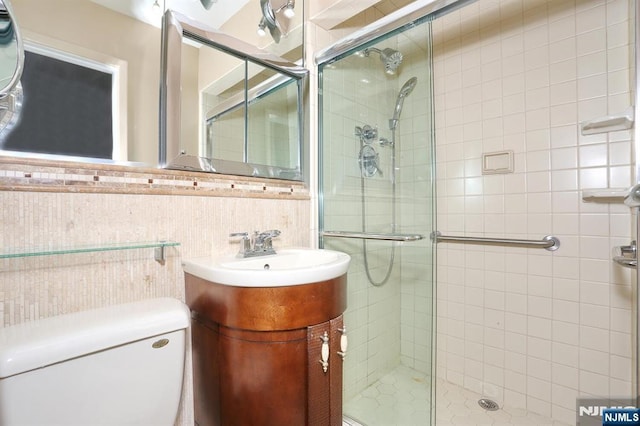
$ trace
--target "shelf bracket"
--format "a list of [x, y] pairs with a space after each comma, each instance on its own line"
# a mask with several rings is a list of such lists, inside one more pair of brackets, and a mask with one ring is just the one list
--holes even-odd
[[165, 253], [166, 246], [164, 245], [159, 246], [161, 247], [156, 247], [154, 250], [154, 259], [160, 264], [164, 266], [166, 262], [166, 258]]

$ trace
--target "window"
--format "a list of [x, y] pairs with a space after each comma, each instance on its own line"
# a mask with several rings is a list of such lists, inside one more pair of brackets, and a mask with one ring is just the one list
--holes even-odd
[[23, 90], [23, 101], [18, 121], [11, 131], [4, 135], [0, 143], [3, 150], [107, 159], [114, 159], [114, 107], [113, 103], [114, 83], [114, 70], [107, 66], [41, 47], [25, 46], [25, 65], [21, 82]]

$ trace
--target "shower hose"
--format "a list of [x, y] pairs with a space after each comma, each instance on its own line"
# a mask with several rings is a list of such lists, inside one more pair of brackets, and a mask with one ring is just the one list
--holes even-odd
[[[392, 151], [391, 156], [391, 186], [392, 195], [391, 230], [394, 234], [396, 230], [396, 154], [395, 150], [396, 134], [396, 128], [392, 129], [391, 147]], [[369, 266], [367, 250], [367, 239], [362, 239], [365, 271], [368, 279], [371, 284], [377, 287], [382, 286], [388, 281], [392, 272], [394, 263], [396, 245], [392, 242], [391, 254], [384, 278], [380, 281], [375, 281], [371, 275], [371, 272]], [[365, 215], [366, 211], [365, 202], [365, 178], [363, 173], [361, 173], [361, 207], [362, 231], [366, 233], [366, 226]]]

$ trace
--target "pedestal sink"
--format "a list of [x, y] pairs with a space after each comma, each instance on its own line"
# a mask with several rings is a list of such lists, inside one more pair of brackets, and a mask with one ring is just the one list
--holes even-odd
[[346, 332], [342, 316], [347, 304], [346, 296], [347, 274], [350, 256], [337, 250], [280, 249], [276, 255], [242, 258], [228, 256], [184, 260], [186, 299], [192, 315], [192, 345], [194, 381], [195, 419], [198, 425], [245, 424], [283, 424], [316, 426], [342, 423], [342, 364], [346, 351]]

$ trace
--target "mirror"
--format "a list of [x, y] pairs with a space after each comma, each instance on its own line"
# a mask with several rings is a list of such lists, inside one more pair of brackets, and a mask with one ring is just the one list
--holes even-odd
[[245, 97], [244, 71], [244, 63], [239, 60], [233, 72], [229, 73], [240, 84], [232, 84], [229, 88], [223, 78], [214, 82], [203, 90], [203, 122], [205, 130], [200, 139], [201, 149], [185, 140], [182, 144], [182, 149], [191, 144], [191, 152], [200, 152], [204, 157], [261, 164], [268, 164], [282, 168], [295, 168], [299, 162], [298, 134], [300, 130], [297, 113], [298, 107], [297, 80], [264, 67], [248, 64], [248, 73], [251, 77], [247, 82], [247, 93]]
[[20, 82], [24, 61], [24, 53], [19, 28], [15, 21], [15, 15], [8, 0], [0, 0], [0, 148], [2, 145], [2, 139], [5, 134], [10, 131], [17, 120], [19, 115], [22, 103], [22, 88]]
[[[190, 16], [196, 16], [216, 28], [263, 49], [273, 51], [293, 62], [302, 60], [302, 22], [304, 1], [295, 1], [295, 18], [288, 21], [289, 27], [287, 35], [278, 44], [268, 35], [260, 38], [256, 32], [261, 17], [260, 0], [212, 1], [208, 10], [198, 0], [11, 0], [14, 14], [19, 25], [27, 54], [36, 53], [62, 60], [81, 62], [83, 67], [106, 69], [113, 81], [112, 113], [113, 155], [108, 159], [85, 157], [61, 157], [42, 152], [30, 151], [17, 152], [13, 150], [0, 151], [0, 155], [23, 156], [87, 162], [104, 162], [128, 165], [157, 167], [159, 155], [158, 147], [159, 133], [158, 119], [159, 103], [158, 94], [161, 58], [161, 24], [163, 11], [168, 8], [183, 11]], [[0, 69], [9, 63], [0, 56]], [[271, 0], [274, 7], [279, 0]]]
[[307, 70], [284, 59], [201, 24], [176, 12], [168, 10], [165, 14], [163, 26], [163, 49], [161, 89], [161, 128], [160, 165], [166, 168], [295, 180], [302, 180], [302, 147], [304, 120], [303, 98], [307, 83]]

